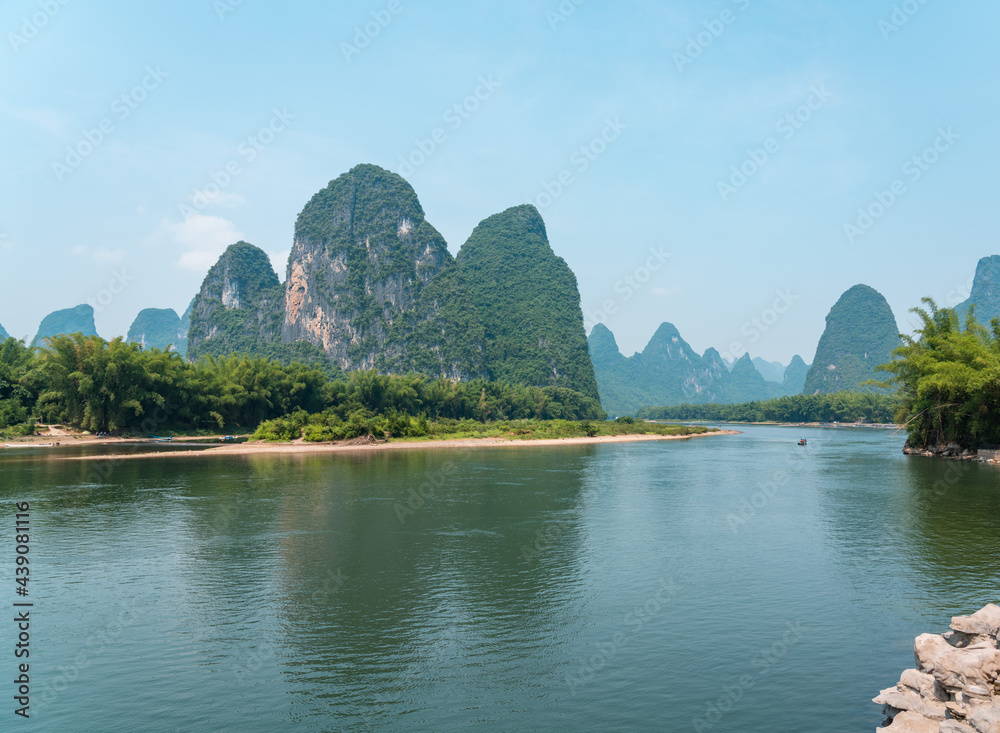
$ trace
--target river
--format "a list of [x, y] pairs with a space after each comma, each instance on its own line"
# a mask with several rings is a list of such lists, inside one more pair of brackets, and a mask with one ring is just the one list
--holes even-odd
[[888, 431], [744, 426], [742, 435], [684, 441], [554, 447], [359, 453], [350, 455], [148, 459], [109, 464], [99, 480], [90, 462], [65, 461], [54, 449], [0, 451], [0, 498], [4, 507], [3, 604], [26, 600], [14, 596], [14, 503], [30, 503], [30, 720], [13, 716], [15, 624], [0, 623], [2, 730], [95, 732], [122, 731], [765, 731], [775, 733], [872, 731], [882, 718], [870, 699], [912, 665], [912, 640], [919, 633], [945, 631], [950, 618], [1000, 600], [1000, 469], [901, 455], [903, 438]]

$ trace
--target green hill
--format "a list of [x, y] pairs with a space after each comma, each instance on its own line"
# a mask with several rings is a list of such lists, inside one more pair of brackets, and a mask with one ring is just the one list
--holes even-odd
[[457, 260], [464, 282], [485, 331], [485, 362], [490, 380], [537, 386], [553, 386], [570, 388], [597, 399], [598, 391], [588, 347], [576, 278], [566, 263], [551, 250], [543, 220], [534, 205], [521, 205], [490, 217], [478, 225], [460, 251]]
[[824, 394], [871, 389], [860, 387], [865, 381], [878, 378], [874, 368], [892, 361], [892, 351], [900, 345], [899, 332], [895, 318], [886, 300], [879, 292], [868, 286], [859, 284], [845, 292], [831, 310], [826, 319], [826, 328], [819, 342], [812, 366], [807, 373], [803, 394]]
[[230, 246], [209, 271], [191, 308], [191, 325], [189, 333], [188, 356], [193, 359], [208, 354], [219, 356], [232, 353], [266, 354], [268, 345], [278, 342], [283, 314], [283, 290], [266, 253], [251, 244], [241, 241]]
[[976, 319], [982, 324], [988, 327], [993, 318], [1000, 318], [1000, 255], [994, 255], [980, 259], [978, 263], [969, 299], [956, 306], [955, 310], [964, 319], [967, 315], [971, 306], [975, 304], [975, 311]]
[[54, 336], [65, 334], [81, 333], [86, 336], [97, 335], [93, 308], [89, 305], [84, 304], [73, 308], [60, 310], [52, 313], [45, 317], [41, 323], [37, 334], [31, 342], [32, 347], [41, 346], [44, 339]]
[[142, 310], [133, 322], [126, 337], [127, 342], [138, 343], [146, 348], [166, 349], [171, 346], [177, 351], [178, 337], [181, 321], [174, 309], [159, 309], [151, 308]]

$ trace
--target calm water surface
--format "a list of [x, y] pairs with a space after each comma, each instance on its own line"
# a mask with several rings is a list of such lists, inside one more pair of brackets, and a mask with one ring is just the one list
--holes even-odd
[[[912, 637], [945, 629], [950, 617], [1000, 600], [1000, 469], [902, 456], [902, 437], [881, 431], [753, 427], [740, 436], [660, 443], [294, 457], [174, 458], [124, 462], [98, 481], [90, 463], [61, 461], [53, 451], [0, 451], [0, 501], [11, 528], [14, 501], [31, 501], [32, 719], [13, 716], [13, 624], [0, 624], [1, 730], [50, 731], [714, 731], [823, 732], [872, 731], [882, 718], [870, 699], [912, 664]], [[0, 556], [7, 557], [0, 600], [8, 609], [14, 599], [12, 532]]]

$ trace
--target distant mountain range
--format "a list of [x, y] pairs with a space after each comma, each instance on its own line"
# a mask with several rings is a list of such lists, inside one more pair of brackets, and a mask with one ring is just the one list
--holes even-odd
[[641, 407], [683, 404], [748, 402], [801, 393], [807, 368], [801, 357], [795, 356], [788, 367], [764, 362], [772, 376], [780, 368], [782, 382], [768, 382], [748, 354], [744, 354], [730, 370], [717, 351], [712, 347], [699, 356], [682, 337], [674, 325], [666, 322], [660, 326], [643, 351], [627, 358], [622, 355], [612, 332], [603, 324], [597, 324], [590, 334], [589, 343], [602, 403], [606, 411], [615, 415], [632, 414]]
[[864, 385], [865, 381], [885, 378], [874, 367], [892, 361], [892, 351], [901, 344], [896, 321], [884, 297], [868, 285], [856, 285], [844, 293], [830, 311], [811, 368], [797, 354], [788, 366], [745, 355], [728, 366], [713, 348], [700, 356], [686, 343], [672, 324], [662, 324], [643, 351], [628, 358], [621, 355], [613, 334], [602, 323], [595, 326], [588, 339], [603, 406], [611, 414], [632, 414], [641, 407], [712, 403], [744, 403], [800, 394], [820, 394], [844, 391], [879, 391], [874, 387]]

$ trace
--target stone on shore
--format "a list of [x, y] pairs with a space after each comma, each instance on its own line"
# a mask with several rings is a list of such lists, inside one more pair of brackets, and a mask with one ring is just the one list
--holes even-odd
[[915, 639], [914, 652], [917, 669], [905, 670], [896, 686], [882, 691], [873, 701], [882, 705], [886, 721], [876, 730], [891, 733], [1000, 733], [1000, 606], [990, 604], [973, 615], [953, 617], [950, 632], [941, 635], [923, 634]]

